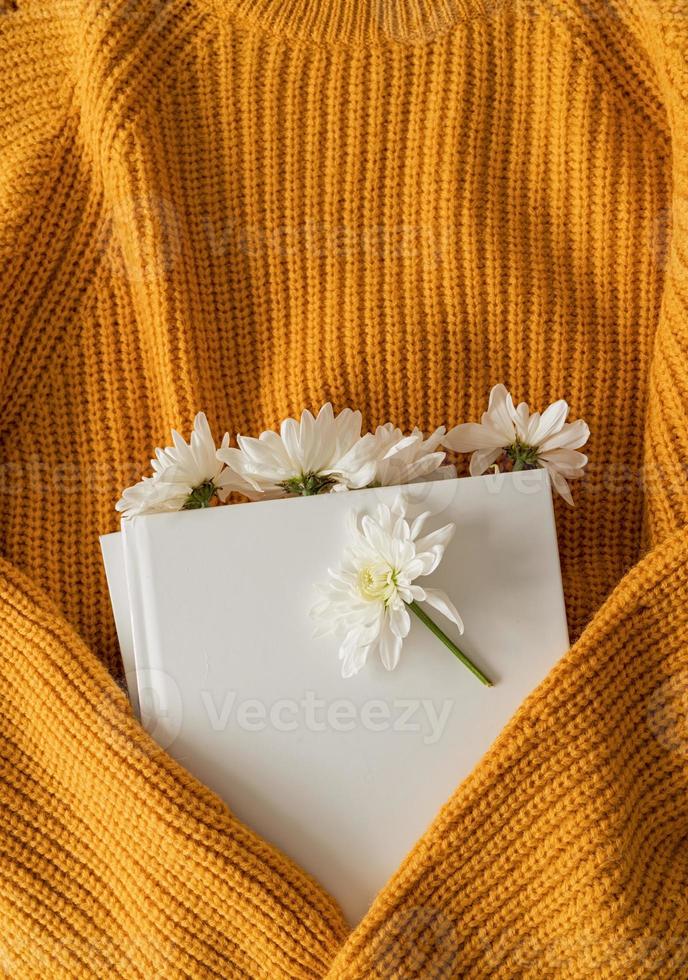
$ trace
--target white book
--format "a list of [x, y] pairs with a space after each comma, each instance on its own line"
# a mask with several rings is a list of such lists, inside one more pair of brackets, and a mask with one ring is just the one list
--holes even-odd
[[[550, 486], [544, 469], [529, 472], [431, 482], [403, 488], [384, 488], [140, 517], [123, 523], [124, 532], [101, 539], [131, 697], [145, 727], [181, 764], [220, 795], [237, 816], [303, 866], [333, 894], [354, 926], [462, 779], [468, 775], [518, 707], [569, 647]], [[465, 620], [464, 636], [432, 609], [427, 611], [496, 684], [486, 689], [415, 617], [396, 671], [386, 672], [375, 655], [353, 679], [341, 678], [336, 637], [314, 639], [310, 610], [315, 601], [314, 583], [326, 581], [328, 568], [339, 565], [347, 537], [346, 518], [349, 511], [373, 513], [379, 500], [391, 504], [400, 491], [414, 503], [410, 513], [431, 510], [434, 528], [453, 520], [458, 528], [437, 571], [420, 583], [445, 590]]]

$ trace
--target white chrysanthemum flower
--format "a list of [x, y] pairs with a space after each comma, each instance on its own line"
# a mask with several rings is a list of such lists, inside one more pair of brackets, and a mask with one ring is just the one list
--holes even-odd
[[341, 462], [346, 472], [355, 472], [371, 465], [375, 468], [372, 484], [376, 486], [394, 486], [429, 480], [456, 477], [456, 467], [443, 464], [447, 453], [437, 450], [446, 432], [445, 427], [438, 427], [427, 439], [419, 428], [415, 427], [409, 436], [390, 422], [377, 427], [376, 431], [364, 435]]
[[503, 384], [498, 384], [491, 390], [487, 412], [482, 414], [481, 423], [467, 423], [455, 426], [444, 438], [443, 445], [457, 452], [472, 452], [470, 471], [472, 475], [481, 475], [505, 454], [515, 470], [547, 468], [554, 488], [571, 506], [573, 501], [567, 480], [581, 478], [588, 457], [577, 451], [588, 441], [589, 426], [582, 419], [571, 423], [566, 422], [569, 410], [567, 402], [560, 400], [552, 404], [542, 413], [531, 413], [526, 402], [514, 407], [512, 397]]
[[377, 650], [385, 669], [392, 670], [397, 666], [404, 638], [408, 635], [411, 622], [409, 610], [413, 611], [451, 650], [485, 682], [489, 682], [427, 616], [417, 603], [425, 602], [439, 611], [463, 630], [462, 620], [452, 602], [444, 592], [415, 584], [415, 579], [430, 575], [438, 566], [456, 527], [450, 523], [426, 535], [420, 534], [430, 514], [425, 512], [409, 524], [402, 499], [398, 498], [394, 506], [379, 505], [375, 516], [350, 515], [351, 542], [340, 570], [330, 570], [328, 582], [319, 586], [321, 598], [310, 614], [318, 621], [317, 636], [332, 633], [342, 638], [339, 655], [343, 677], [351, 677], [360, 671], [371, 652]]
[[308, 409], [302, 413], [300, 421], [290, 418], [282, 422], [279, 434], [269, 430], [262, 433], [258, 438], [237, 436], [238, 448], [223, 447], [217, 452], [218, 459], [222, 461], [250, 487], [247, 494], [254, 499], [292, 495], [312, 495], [329, 491], [339, 483], [352, 490], [366, 486], [374, 479], [375, 468], [373, 462], [365, 462], [353, 469], [342, 464], [346, 456], [361, 438], [361, 413], [346, 408], [335, 417], [331, 403], [326, 403], [315, 418]]
[[[205, 414], [201, 412], [196, 415], [189, 443], [176, 431], [172, 430], [173, 446], [155, 450], [155, 457], [151, 462], [154, 475], [146, 478], [124, 491], [116, 507], [126, 518], [146, 514], [207, 507], [216, 495], [223, 501], [232, 490], [243, 490], [246, 485], [217, 458], [217, 449]], [[226, 448], [229, 444], [229, 434], [224, 435], [221, 446]]]

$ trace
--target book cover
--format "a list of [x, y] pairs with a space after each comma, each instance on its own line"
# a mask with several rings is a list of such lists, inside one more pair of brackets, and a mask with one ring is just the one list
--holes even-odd
[[[183, 765], [219, 794], [240, 818], [309, 870], [339, 901], [350, 923], [356, 923], [456, 786], [471, 771], [519, 705], [569, 647], [551, 494], [546, 471], [533, 471], [330, 494], [135, 518], [123, 523], [124, 534], [105, 536], [103, 546], [123, 652], [145, 727]], [[352, 679], [340, 675], [336, 637], [313, 638], [314, 587], [342, 557], [348, 512], [372, 512], [380, 500], [391, 504], [401, 491], [416, 511], [431, 510], [438, 525], [453, 521], [458, 526], [441, 564], [426, 582], [447, 592], [466, 624], [463, 637], [445, 620], [441, 625], [495, 682], [494, 688], [484, 688], [421, 623], [414, 621], [397, 669], [389, 673], [375, 657]]]

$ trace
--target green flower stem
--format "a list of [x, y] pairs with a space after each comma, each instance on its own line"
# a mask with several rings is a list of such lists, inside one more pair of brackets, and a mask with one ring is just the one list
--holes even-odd
[[445, 645], [454, 655], [459, 660], [486, 686], [490, 687], [494, 686], [492, 681], [466, 656], [427, 614], [415, 600], [407, 604], [412, 611], [420, 620], [436, 637], [442, 641]]
[[183, 506], [182, 510], [201, 509], [208, 508], [211, 504], [216, 492], [216, 487], [212, 481], [208, 481], [193, 489]]
[[336, 481], [330, 476], [323, 475], [311, 472], [293, 477], [280, 483], [279, 486], [291, 495], [297, 495], [304, 496], [317, 495], [324, 492], [329, 492]]

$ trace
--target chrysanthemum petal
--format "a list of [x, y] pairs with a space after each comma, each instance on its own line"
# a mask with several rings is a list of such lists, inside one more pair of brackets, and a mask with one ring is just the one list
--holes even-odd
[[457, 452], [470, 452], [487, 449], [502, 449], [513, 440], [513, 433], [510, 440], [505, 438], [504, 434], [498, 431], [491, 426], [470, 422], [457, 425], [447, 433], [443, 440], [443, 446]]
[[493, 449], [479, 450], [473, 453], [471, 459], [469, 468], [471, 476], [480, 476], [499, 459], [503, 451], [503, 447], [499, 447]]
[[583, 469], [587, 463], [587, 456], [576, 450], [558, 448], [539, 454], [539, 459], [546, 462], [567, 477], [574, 473]]
[[569, 505], [574, 506], [574, 503], [571, 492], [566, 479], [556, 468], [545, 461], [545, 466], [547, 469], [554, 489]]
[[388, 623], [384, 625], [378, 643], [380, 658], [385, 669], [390, 671], [396, 668], [399, 662], [402, 645], [402, 638], [394, 634]]
[[432, 550], [439, 547], [444, 550], [454, 535], [456, 528], [455, 524], [452, 522], [447, 524], [419, 539], [415, 541], [417, 552], [424, 552]]
[[458, 611], [445, 592], [435, 589], [425, 588], [425, 601], [457, 625], [460, 633], [464, 632], [464, 625]]
[[405, 603], [401, 603], [398, 607], [391, 607], [388, 612], [390, 629], [396, 636], [402, 639], [408, 635], [411, 624], [411, 620]]
[[566, 423], [559, 432], [554, 433], [538, 444], [541, 452], [545, 452], [559, 448], [565, 448], [573, 450], [579, 449], [588, 441], [590, 433], [589, 427], [584, 420], [580, 419], [572, 423]]
[[541, 446], [546, 439], [560, 432], [564, 424], [569, 411], [568, 403], [565, 400], [561, 399], [548, 406], [539, 418], [536, 426], [534, 426], [534, 431], [530, 432], [527, 440], [528, 444], [536, 446]]

